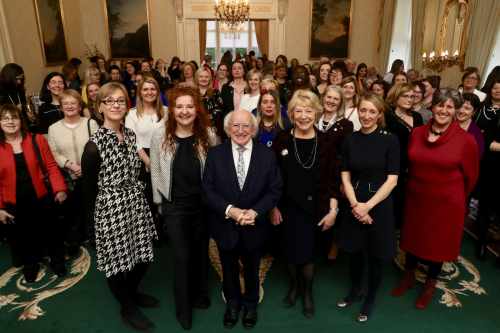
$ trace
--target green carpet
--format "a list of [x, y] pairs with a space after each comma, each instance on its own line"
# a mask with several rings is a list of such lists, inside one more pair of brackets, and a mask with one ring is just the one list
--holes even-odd
[[[442, 293], [439, 289], [433, 301], [426, 311], [418, 311], [413, 306], [418, 291], [413, 290], [400, 299], [389, 296], [390, 289], [395, 285], [399, 272], [395, 265], [390, 265], [386, 269], [375, 312], [368, 323], [360, 324], [353, 321], [359, 310], [359, 304], [341, 311], [335, 308], [336, 301], [345, 294], [348, 287], [347, 258], [342, 253], [334, 264], [324, 263], [318, 265], [314, 291], [315, 295], [316, 313], [314, 319], [308, 320], [303, 317], [300, 303], [288, 310], [282, 307], [281, 300], [286, 291], [286, 276], [283, 264], [275, 262], [268, 275], [264, 285], [265, 293], [264, 300], [259, 309], [259, 322], [252, 332], [316, 332], [353, 332], [362, 329], [368, 332], [454, 332], [500, 332], [500, 270], [495, 268], [491, 259], [485, 262], [477, 262], [473, 257], [472, 240], [465, 236], [462, 254], [473, 263], [480, 273], [479, 286], [485, 289], [486, 295], [476, 295], [470, 291], [458, 296], [463, 307], [449, 307], [439, 303]], [[11, 310], [14, 306], [6, 303], [5, 295], [16, 293], [20, 295], [16, 301], [28, 300], [27, 293], [18, 291], [16, 284], [19, 274], [3, 287], [0, 279], [0, 332], [18, 333], [90, 333], [133, 332], [120, 321], [118, 306], [108, 291], [103, 275], [96, 271], [93, 260], [88, 273], [77, 285], [38, 304], [45, 313], [34, 320], [18, 320], [23, 309]], [[156, 324], [156, 332], [183, 332], [175, 319], [172, 284], [172, 265], [168, 246], [156, 250], [156, 259], [142, 284], [144, 291], [160, 298], [161, 308], [144, 311]], [[209, 310], [195, 310], [192, 332], [226, 332], [222, 325], [224, 306], [220, 296], [220, 284], [213, 269], [210, 282], [212, 305]], [[0, 247], [0, 276], [11, 266], [7, 247]], [[458, 275], [448, 285], [457, 288], [461, 280], [470, 281], [472, 276], [460, 265]], [[239, 323], [232, 332], [246, 332]], [[58, 279], [46, 288], [51, 288], [63, 280]]]

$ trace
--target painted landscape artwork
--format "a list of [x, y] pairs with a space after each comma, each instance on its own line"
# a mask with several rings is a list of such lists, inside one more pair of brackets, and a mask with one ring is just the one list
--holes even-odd
[[341, 58], [348, 57], [350, 17], [351, 7], [351, 0], [313, 0], [311, 15], [310, 57], [312, 59], [316, 59], [322, 56]]
[[111, 58], [140, 58], [149, 57], [151, 53], [150, 48], [148, 10], [148, 0], [106, 0], [106, 8], [110, 45]]
[[42, 51], [46, 65], [56, 65], [64, 63], [68, 60], [63, 20], [63, 16], [61, 8], [60, 0], [35, 0], [35, 6], [39, 33], [42, 46]]

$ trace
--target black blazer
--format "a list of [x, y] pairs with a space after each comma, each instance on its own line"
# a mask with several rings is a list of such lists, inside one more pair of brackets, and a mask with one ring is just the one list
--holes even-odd
[[[275, 156], [272, 150], [254, 140], [250, 163], [243, 189], [239, 188], [232, 152], [231, 140], [220, 145], [212, 148], [208, 152], [203, 179], [204, 200], [209, 210], [209, 219], [211, 235], [216, 241], [218, 246], [226, 250], [232, 250], [240, 241], [246, 250], [254, 250], [262, 246], [269, 232], [270, 224], [267, 213], [276, 206], [282, 192], [282, 180]], [[258, 214], [255, 226], [239, 226], [233, 221], [225, 218], [225, 210], [230, 204], [242, 209], [254, 209]]]
[[234, 88], [229, 84], [232, 82], [229, 82], [223, 86], [221, 92], [220, 91], [220, 96], [222, 103], [223, 114], [223, 118], [230, 112], [234, 110]]

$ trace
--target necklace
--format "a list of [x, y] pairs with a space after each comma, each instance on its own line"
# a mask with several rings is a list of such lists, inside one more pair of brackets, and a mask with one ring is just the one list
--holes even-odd
[[311, 169], [314, 165], [316, 157], [317, 145], [318, 141], [317, 136], [315, 133], [314, 139], [315, 139], [313, 148], [308, 158], [305, 162], [302, 162], [298, 150], [296, 138], [294, 134], [294, 130], [292, 130], [292, 134], [294, 146], [294, 151], [297, 162], [299, 163], [302, 168], [307, 169]]
[[429, 128], [430, 133], [437, 136], [441, 136], [445, 131], [440, 131], [434, 130], [434, 129], [431, 125]]

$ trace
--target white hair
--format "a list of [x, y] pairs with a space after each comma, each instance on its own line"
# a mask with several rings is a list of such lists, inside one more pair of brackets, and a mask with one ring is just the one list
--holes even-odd
[[[236, 111], [231, 111], [225, 116], [223, 124], [224, 124], [224, 130], [228, 137], [230, 136], [230, 128], [232, 124], [232, 117]], [[257, 119], [251, 112], [245, 111], [240, 111], [243, 112], [247, 112], [250, 117], [250, 121], [251, 125], [254, 130], [252, 137], [256, 137], [258, 130], [257, 132], [258, 123]]]

